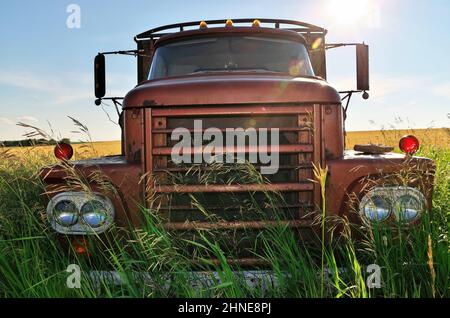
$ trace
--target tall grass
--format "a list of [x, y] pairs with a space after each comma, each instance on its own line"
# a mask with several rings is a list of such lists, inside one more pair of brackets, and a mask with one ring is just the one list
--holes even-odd
[[[424, 149], [420, 154], [431, 158], [437, 162], [432, 214], [424, 216], [420, 225], [405, 231], [401, 225], [390, 228], [375, 224], [364, 224], [356, 229], [346, 219], [332, 220], [339, 223], [341, 230], [339, 236], [332, 236], [332, 228], [327, 227], [326, 206], [321, 207], [322, 215], [317, 225], [321, 230], [317, 240], [320, 244], [307, 244], [298, 237], [296, 231], [281, 222], [258, 232], [254, 242], [261, 247], [253, 252], [254, 256], [266, 262], [271, 273], [258, 279], [253, 285], [248, 285], [248, 278], [239, 266], [230, 264], [226, 261], [235, 252], [225, 244], [235, 233], [222, 235], [206, 230], [196, 230], [194, 239], [165, 230], [155, 211], [141, 210], [146, 219], [141, 229], [132, 231], [111, 228], [106, 235], [89, 237], [87, 241], [91, 254], [82, 256], [72, 251], [68, 254], [60, 245], [68, 243], [69, 238], [58, 239], [46, 220], [42, 185], [37, 176], [39, 168], [54, 160], [46, 155], [22, 158], [14, 157], [4, 149], [0, 149], [0, 297], [449, 297], [448, 231], [449, 201], [449, 175], [450, 149]], [[67, 275], [66, 269], [69, 264], [77, 264], [85, 271], [80, 288], [71, 289], [66, 286]], [[122, 283], [115, 285], [99, 278], [91, 280], [87, 274], [91, 270], [116, 272]], [[366, 284], [369, 274], [367, 268], [371, 263], [381, 267], [381, 288], [371, 288]], [[266, 182], [250, 168], [244, 168], [251, 181]], [[324, 184], [327, 171], [316, 169], [317, 181]], [[266, 193], [267, 200], [275, 204], [281, 197], [276, 193]], [[212, 213], [192, 198], [199, 209], [210, 215]], [[255, 201], [248, 203], [256, 210], [261, 208]], [[193, 260], [197, 271], [192, 273]], [[206, 183], [209, 176], [202, 176]], [[325, 241], [325, 236], [333, 238]]]

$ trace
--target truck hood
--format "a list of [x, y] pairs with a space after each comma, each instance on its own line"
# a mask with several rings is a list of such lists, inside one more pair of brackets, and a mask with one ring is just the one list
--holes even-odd
[[175, 106], [227, 104], [268, 103], [340, 103], [341, 99], [337, 91], [326, 82], [322, 80], [313, 78], [295, 78], [283, 75], [265, 74], [238, 74], [229, 72], [230, 74], [222, 73], [194, 75], [147, 81], [137, 86], [126, 95], [124, 102], [124, 107]]

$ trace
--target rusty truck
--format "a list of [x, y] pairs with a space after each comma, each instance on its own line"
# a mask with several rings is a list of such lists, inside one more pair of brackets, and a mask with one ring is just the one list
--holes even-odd
[[[96, 105], [110, 100], [119, 107], [122, 155], [70, 162], [73, 151], [68, 144], [57, 144], [55, 154], [62, 163], [42, 169], [41, 174], [48, 198], [47, 214], [49, 225], [57, 232], [76, 241], [90, 235], [103, 235], [110, 227], [139, 228], [148, 212], [157, 217], [167, 231], [191, 232], [203, 229], [234, 232], [262, 230], [268, 226], [287, 225], [307, 240], [315, 230], [314, 219], [325, 207], [327, 217], [344, 217], [356, 223], [363, 220], [387, 224], [399, 222], [411, 227], [418, 223], [423, 215], [431, 211], [433, 164], [431, 160], [414, 156], [420, 142], [413, 136], [406, 136], [399, 141], [403, 154], [378, 145], [358, 145], [355, 150], [345, 150], [345, 123], [347, 107], [352, 95], [361, 94], [364, 99], [369, 98], [369, 49], [365, 43], [326, 43], [327, 29], [298, 21], [271, 19], [226, 19], [173, 24], [152, 29], [134, 36], [138, 48], [134, 50], [99, 53], [95, 58], [95, 85]], [[105, 57], [110, 54], [133, 55], [137, 60], [137, 85], [123, 97], [106, 97]], [[326, 51], [346, 45], [356, 46], [356, 89], [339, 92], [327, 82]], [[275, 169], [259, 178], [235, 175], [252, 157], [252, 171], [259, 175], [270, 159], [277, 159]], [[244, 144], [221, 147], [230, 128], [244, 133]], [[250, 132], [277, 138], [265, 144], [250, 138]], [[92, 194], [86, 195], [85, 188], [73, 182], [73, 173], [81, 175]], [[183, 149], [174, 151], [180, 140], [173, 138], [175, 133], [194, 138], [185, 142]], [[209, 161], [202, 156], [213, 136], [219, 140], [210, 150]], [[314, 171], [320, 168], [327, 174], [324, 183], [318, 181]], [[110, 191], [106, 191], [99, 180], [99, 172], [108, 180]], [[252, 260], [243, 256], [230, 261], [251, 265]], [[279, 201], [267, 203], [267, 192], [275, 192]], [[235, 158], [239, 156], [243, 161], [230, 162], [223, 160], [224, 156]], [[248, 202], [259, 205], [257, 213]], [[404, 179], [404, 171], [413, 176]], [[188, 161], [198, 155], [199, 161]], [[199, 142], [195, 136], [204, 137]]]

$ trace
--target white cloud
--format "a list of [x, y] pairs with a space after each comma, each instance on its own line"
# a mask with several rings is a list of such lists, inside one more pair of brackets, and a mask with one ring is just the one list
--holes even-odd
[[446, 82], [438, 85], [433, 88], [432, 89], [432, 93], [438, 96], [445, 97], [449, 99], [450, 99], [450, 82]]
[[[424, 80], [423, 78], [415, 77], [411, 77], [401, 76], [397, 77], [393, 76], [388, 76], [381, 74], [373, 74], [370, 79], [370, 91], [369, 91], [371, 99], [376, 99], [380, 100], [387, 96], [403, 91], [410, 90], [423, 84]], [[345, 91], [356, 87], [356, 79], [352, 77], [347, 77], [336, 80], [330, 84], [334, 85], [339, 91]]]
[[[8, 112], [0, 114], [0, 140], [23, 139], [24, 129], [15, 125], [18, 121], [41, 126], [44, 120], [51, 122], [53, 130], [62, 136], [72, 137], [70, 131], [73, 130], [73, 126], [66, 116], [70, 115], [75, 117], [90, 127], [93, 138], [105, 140], [120, 138], [119, 129], [112, 125], [105, 116], [102, 109], [93, 107], [94, 103], [93, 75], [89, 72], [32, 72], [25, 70], [11, 70], [0, 67], [0, 87], [10, 93], [2, 101], [3, 107], [8, 106]], [[129, 74], [115, 73], [107, 73], [107, 96], [122, 96], [135, 86], [135, 77]], [[54, 111], [48, 108], [54, 106]], [[74, 140], [80, 136], [74, 136]]]
[[[370, 96], [369, 100], [365, 101], [358, 96], [352, 98], [346, 123], [347, 129], [352, 130], [388, 129], [393, 128], [399, 129], [416, 128], [443, 127], [448, 126], [446, 114], [448, 114], [446, 102], [444, 96], [450, 98], [450, 82], [445, 84], [435, 85], [436, 81], [432, 77], [404, 76], [391, 76], [378, 73], [371, 76], [371, 88], [369, 92]], [[355, 87], [355, 79], [351, 77], [344, 77], [331, 83], [340, 90], [346, 90]], [[435, 97], [439, 95], [443, 97]]]
[[423, 78], [409, 77], [392, 77], [380, 75], [373, 75], [373, 81], [371, 85], [371, 94], [372, 98], [383, 98], [390, 95], [403, 91], [409, 91], [414, 88], [419, 86], [424, 80]]
[[351, 89], [355, 87], [355, 79], [352, 77], [347, 77], [343, 78], [339, 78], [336, 80], [330, 81], [330, 84], [334, 87], [339, 91], [346, 91]]
[[[90, 99], [94, 100], [93, 83], [93, 76], [89, 73], [78, 73], [70, 72], [55, 74], [34, 73], [20, 70], [8, 71], [0, 69], [0, 86], [6, 86], [18, 88], [33, 96], [36, 100], [44, 102], [49, 105], [60, 105]], [[134, 87], [135, 83], [134, 77], [124, 74], [120, 74], [110, 73], [107, 78], [108, 85], [107, 90], [109, 94], [116, 96], [124, 95], [129, 90]]]
[[23, 122], [38, 122], [40, 121], [36, 118], [32, 116], [30, 116], [24, 115], [26, 116], [21, 116], [17, 118], [18, 121]]
[[4, 117], [0, 117], [0, 123], [2, 123], [8, 125], [15, 125], [15, 123], [11, 120], [8, 118]]
[[11, 72], [0, 70], [0, 84], [8, 86], [12, 86], [29, 90], [46, 91], [53, 90], [57, 82], [53, 81], [51, 83], [41, 78], [35, 76], [31, 73], [27, 72], [21, 72], [19, 71], [15, 72], [11, 71]]
[[47, 76], [49, 75], [18, 71], [10, 71], [0, 70], [0, 85], [18, 88], [40, 100], [50, 104], [60, 104], [86, 97], [82, 93], [86, 91], [87, 85], [81, 80], [80, 76], [74, 77], [68, 74]]

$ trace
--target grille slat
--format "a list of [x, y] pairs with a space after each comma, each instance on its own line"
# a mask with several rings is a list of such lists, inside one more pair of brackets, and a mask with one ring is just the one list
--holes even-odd
[[[223, 149], [227, 154], [234, 153], [232, 154], [245, 153], [257, 153], [264, 152], [266, 153], [271, 152], [275, 152], [271, 146], [246, 146], [244, 147], [225, 148]], [[314, 150], [312, 145], [308, 144], [300, 144], [296, 145], [280, 145], [279, 148], [278, 153], [310, 153]], [[152, 151], [153, 155], [160, 156], [167, 156], [171, 155], [172, 151], [172, 147], [156, 147]], [[193, 147], [189, 149], [189, 154], [202, 154], [205, 148], [197, 147]], [[181, 151], [180, 154], [184, 154]], [[211, 154], [215, 154], [214, 152]]]
[[244, 184], [203, 185], [184, 185], [162, 186], [156, 186], [155, 192], [160, 193], [223, 193], [250, 192], [287, 192], [308, 191], [312, 191], [314, 188], [312, 182], [306, 183], [297, 183], [275, 184], [249, 184], [243, 185]]
[[[159, 208], [160, 210], [181, 211], [198, 211], [198, 207], [197, 207], [190, 205], [177, 205], [179, 206], [175, 206], [167, 207], [169, 206]], [[312, 208], [313, 204], [298, 204], [296, 205], [275, 205], [271, 208], [283, 210], [281, 209], [284, 209]], [[238, 210], [243, 207], [239, 206], [229, 206], [225, 207], [221, 206], [220, 207], [216, 206], [209, 206], [208, 209], [209, 211], [224, 210]]]
[[[176, 167], [154, 168], [153, 172], [186, 172], [194, 170], [194, 171], [199, 172], [211, 171], [215, 171], [218, 169], [213, 167], [196, 165], [193, 167], [194, 166], [186, 167]], [[304, 163], [306, 164], [291, 165], [287, 165], [281, 166], [277, 169], [282, 170], [289, 170], [308, 169], [312, 169], [312, 164], [310, 163]], [[230, 167], [227, 169], [232, 170], [240, 170], [243, 168], [236, 168]], [[260, 170], [262, 166], [253, 165], [256, 170]]]
[[[312, 131], [312, 127], [280, 127], [278, 128], [280, 132], [291, 132], [308, 131]], [[174, 129], [153, 129], [152, 133], [157, 134], [169, 134], [173, 133]], [[188, 129], [186, 130], [190, 133], [204, 133], [207, 129], [208, 128], [204, 129]], [[260, 128], [256, 128], [254, 129], [258, 132], [262, 130], [269, 129], [271, 128], [269, 127], [262, 127]], [[226, 128], [217, 128], [218, 130], [222, 132], [226, 132]]]
[[244, 229], [264, 229], [270, 227], [282, 226], [286, 226], [296, 228], [306, 227], [309, 228], [313, 226], [313, 222], [310, 220], [294, 220], [292, 221], [264, 221], [242, 222], [216, 222], [212, 223], [208, 222], [174, 222], [165, 224], [164, 227], [168, 230], [179, 230], [177, 231], [200, 229], [212, 229], [210, 230], [219, 229], [231, 229], [235, 230]]

